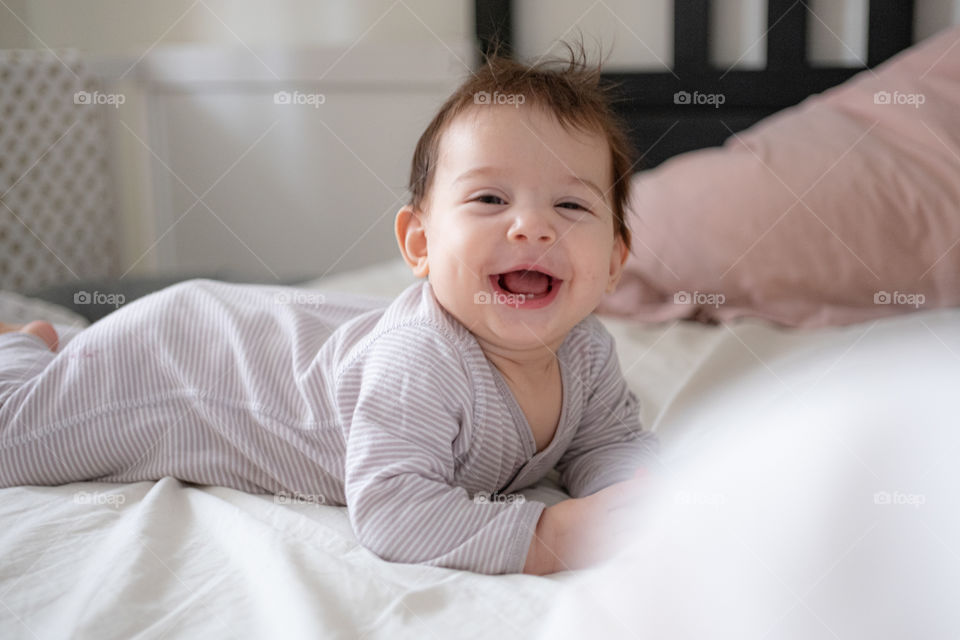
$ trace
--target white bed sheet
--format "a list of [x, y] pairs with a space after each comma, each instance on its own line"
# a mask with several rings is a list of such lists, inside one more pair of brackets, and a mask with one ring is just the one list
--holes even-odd
[[[343, 508], [292, 503], [218, 487], [195, 488], [169, 478], [157, 482], [122, 485], [83, 483], [51, 488], [29, 487], [0, 489], [0, 638], [147, 638], [197, 636], [324, 638], [391, 637], [438, 638], [531, 637], [546, 620], [552, 626], [551, 637], [590, 629], [590, 614], [596, 623], [623, 615], [583, 595], [584, 585], [610, 568], [548, 576], [487, 576], [445, 569], [384, 562], [357, 544]], [[605, 324], [617, 338], [621, 366], [642, 403], [642, 419], [663, 439], [665, 459], [679, 470], [690, 460], [705, 459], [726, 429], [739, 434], [741, 418], [768, 415], [793, 387], [799, 394], [810, 387], [835, 389], [827, 400], [811, 394], [810, 401], [842, 416], [872, 416], [858, 408], [869, 400], [875, 380], [852, 381], [849, 363], [877, 371], [889, 370], [904, 341], [929, 349], [918, 356], [944, 381], [938, 386], [905, 374], [904, 391], [916, 396], [960, 382], [960, 312], [924, 312], [869, 325], [808, 332], [782, 331], [754, 321], [714, 327], [683, 323], [642, 326], [604, 317]], [[391, 297], [413, 281], [408, 269], [399, 260], [303, 284], [314, 289]], [[616, 575], [619, 594], [635, 593], [622, 584], [642, 586], [636, 594], [677, 611], [694, 601], [665, 578], [671, 567], [625, 565], [632, 573]], [[551, 504], [565, 497], [552, 476], [523, 493]], [[643, 624], [627, 615], [631, 626], [613, 625], [610, 634], [642, 635]], [[946, 408], [931, 401], [928, 419], [946, 421]], [[0, 296], [0, 311], [23, 303]]]

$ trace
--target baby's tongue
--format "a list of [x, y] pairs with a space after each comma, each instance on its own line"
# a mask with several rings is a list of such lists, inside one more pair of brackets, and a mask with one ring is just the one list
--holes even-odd
[[514, 271], [503, 274], [503, 283], [506, 289], [513, 293], [529, 295], [540, 295], [545, 293], [549, 286], [549, 278], [545, 274], [535, 271]]

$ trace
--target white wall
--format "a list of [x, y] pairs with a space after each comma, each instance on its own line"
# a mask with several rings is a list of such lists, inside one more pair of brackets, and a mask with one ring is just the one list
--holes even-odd
[[[19, 14], [40, 40], [52, 47], [76, 47], [88, 51], [141, 53], [153, 43], [208, 43], [234, 46], [241, 43], [254, 47], [261, 45], [349, 45], [362, 36], [365, 40], [410, 42], [437, 37], [446, 41], [458, 42], [472, 30], [472, 2], [466, 0], [294, 0], [74, 0], [4, 0], [13, 8], [20, 6]], [[4, 10], [0, 4], [0, 23], [7, 22]]]
[[[258, 49], [255, 58], [249, 51], [200, 47], [157, 50], [143, 65], [142, 75], [150, 111], [147, 144], [163, 161], [153, 163], [157, 228], [169, 231], [155, 247], [157, 265], [197, 271], [212, 268], [251, 272], [264, 278], [318, 275], [356, 267], [399, 255], [393, 232], [394, 213], [407, 202], [406, 188], [411, 156], [417, 139], [438, 106], [466, 74], [469, 49], [461, 44], [456, 53], [439, 44], [387, 44], [370, 42], [349, 49], [341, 46], [305, 49]], [[276, 104], [276, 92], [304, 96], [305, 104]]]
[[5, 0], [7, 7], [0, 6], [0, 48], [29, 48], [35, 45], [31, 41], [29, 32], [26, 25], [19, 21], [27, 16], [27, 0]]

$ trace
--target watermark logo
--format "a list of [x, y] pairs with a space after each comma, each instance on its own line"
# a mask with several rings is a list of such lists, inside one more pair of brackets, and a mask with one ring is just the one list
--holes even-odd
[[910, 105], [917, 109], [926, 102], [925, 94], [921, 93], [902, 93], [898, 91], [891, 92], [885, 91], [879, 91], [874, 94], [874, 103], [880, 105]]
[[518, 505], [525, 502], [525, 497], [521, 494], [504, 494], [498, 493], [486, 494], [478, 491], [473, 498], [473, 502], [477, 504], [513, 504]]
[[674, 294], [674, 304], [680, 304], [689, 305], [694, 304], [703, 306], [707, 305], [711, 305], [716, 308], [725, 303], [725, 295], [721, 293], [711, 293], [695, 291], [691, 293], [686, 291], [679, 291]]
[[480, 105], [514, 105], [517, 109], [521, 105], [525, 103], [525, 96], [522, 94], [508, 94], [495, 91], [492, 94], [486, 91], [474, 92], [474, 103]]
[[925, 295], [921, 293], [908, 293], [896, 291], [891, 293], [886, 291], [879, 291], [874, 293], [874, 304], [893, 305], [909, 305], [918, 308], [925, 303]]
[[683, 90], [674, 93], [674, 103], [678, 105], [709, 105], [718, 108], [726, 102], [725, 94], [719, 93], [702, 93], [696, 90], [692, 93]]
[[326, 499], [324, 495], [318, 494], [303, 494], [298, 492], [288, 493], [282, 491], [274, 495], [274, 503], [279, 505], [292, 504], [305, 504], [326, 505]]
[[274, 94], [274, 104], [283, 105], [306, 105], [311, 106], [316, 109], [325, 103], [325, 95], [318, 93], [303, 93], [299, 91], [287, 92], [289, 91], [279, 91]]
[[73, 98], [74, 104], [81, 105], [109, 105], [116, 108], [125, 103], [126, 99], [125, 95], [121, 93], [112, 94], [97, 92], [78, 91], [74, 93]]
[[490, 292], [482, 291], [474, 294], [474, 304], [504, 304], [512, 306], [518, 306], [523, 304], [527, 296], [523, 294], [504, 293], [499, 291]]
[[275, 295], [274, 302], [281, 305], [292, 304], [318, 306], [325, 303], [325, 294], [315, 292], [293, 291], [287, 292], [280, 292]]
[[879, 491], [874, 493], [873, 499], [875, 505], [908, 505], [918, 509], [926, 502], [926, 498], [924, 494], [913, 494], [897, 491], [892, 492], [886, 491]]
[[96, 291], [92, 292], [82, 291], [78, 291], [74, 293], [73, 301], [75, 305], [86, 305], [90, 304], [107, 305], [112, 305], [116, 308], [125, 303], [125, 295], [118, 293], [107, 293]]
[[125, 503], [125, 496], [120, 494], [97, 492], [78, 491], [73, 494], [73, 501], [75, 504], [94, 505], [106, 505], [116, 508]]

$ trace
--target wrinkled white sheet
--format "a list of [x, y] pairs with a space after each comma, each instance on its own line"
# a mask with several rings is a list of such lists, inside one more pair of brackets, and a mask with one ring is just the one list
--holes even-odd
[[[271, 496], [255, 496], [224, 488], [187, 486], [173, 479], [125, 485], [82, 483], [50, 488], [30, 487], [0, 489], [0, 638], [310, 637], [514, 638], [534, 636], [545, 620], [550, 626], [543, 637], [721, 637], [720, 629], [775, 628], [769, 637], [821, 637], [823, 628], [813, 624], [813, 635], [786, 636], [776, 629], [776, 620], [808, 620], [828, 605], [856, 608], [859, 593], [908, 562], [877, 569], [875, 554], [881, 550], [894, 521], [915, 507], [873, 505], [872, 492], [883, 489], [925, 494], [927, 501], [919, 510], [931, 529], [914, 555], [926, 578], [934, 560], [957, 577], [957, 520], [933, 509], [948, 500], [956, 513], [957, 496], [933, 491], [933, 483], [951, 481], [958, 442], [950, 398], [960, 382], [960, 312], [943, 310], [839, 329], [796, 333], [749, 321], [722, 328], [682, 323], [642, 326], [611, 319], [603, 320], [617, 339], [622, 368], [642, 402], [642, 418], [660, 434], [671, 478], [681, 478], [686, 503], [667, 492], [639, 546], [611, 565], [546, 577], [480, 575], [445, 569], [383, 562], [357, 544], [343, 508], [305, 504], [283, 504]], [[392, 296], [413, 280], [400, 261], [306, 283], [313, 288]], [[927, 618], [959, 594], [957, 579], [935, 595], [921, 589]], [[552, 504], [565, 497], [551, 477], [523, 494]], [[715, 514], [737, 524], [738, 547], [721, 533]], [[879, 520], [860, 546], [840, 556], [863, 535], [871, 515]], [[835, 620], [839, 637], [888, 637], [855, 633]], [[818, 584], [813, 581], [839, 557], [838, 567]], [[929, 468], [924, 485], [906, 472]], [[917, 523], [905, 536], [919, 545]]]

